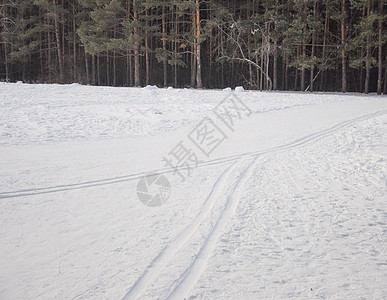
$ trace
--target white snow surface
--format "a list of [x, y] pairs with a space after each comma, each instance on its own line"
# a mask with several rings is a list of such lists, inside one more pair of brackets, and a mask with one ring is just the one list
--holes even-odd
[[[0, 92], [0, 299], [291, 299], [387, 299], [386, 221], [387, 175], [387, 100], [386, 96], [324, 93], [283, 93], [246, 91], [236, 96], [251, 109], [251, 116], [242, 115], [231, 130], [213, 113], [213, 109], [232, 91], [179, 89], [94, 87], [78, 85], [34, 85], [1, 83]], [[140, 177], [153, 172], [164, 174], [171, 184], [171, 194], [166, 203], [157, 207], [147, 207], [137, 197], [136, 188]], [[210, 118], [228, 136], [208, 157], [200, 152], [186, 136], [206, 117]], [[183, 180], [162, 161], [181, 140], [202, 162]]]

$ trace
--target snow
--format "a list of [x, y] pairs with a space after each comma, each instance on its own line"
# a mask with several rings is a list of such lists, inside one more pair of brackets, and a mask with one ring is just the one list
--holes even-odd
[[158, 89], [159, 88], [155, 85], [147, 85], [145, 88], [145, 89], [150, 90]]
[[238, 86], [235, 88], [235, 92], [238, 92], [236, 93], [240, 92], [244, 92], [245, 91], [243, 87], [242, 86]]
[[[37, 85], [0, 83], [0, 299], [133, 299], [137, 298], [206, 299], [313, 299], [382, 299], [387, 297], [386, 285], [387, 271], [385, 247], [387, 232], [386, 220], [387, 168], [387, 104], [385, 96], [349, 94], [268, 92], [219, 90], [96, 87], [77, 85]], [[143, 175], [156, 172], [165, 175], [170, 183], [172, 194], [162, 206], [147, 207], [139, 200], [136, 189]], [[205, 117], [211, 118], [227, 137], [208, 157], [194, 147], [187, 136]], [[180, 141], [198, 155], [201, 162], [184, 181], [162, 161]], [[228, 95], [234, 95], [251, 110], [251, 114], [244, 112], [230, 130], [212, 111]]]

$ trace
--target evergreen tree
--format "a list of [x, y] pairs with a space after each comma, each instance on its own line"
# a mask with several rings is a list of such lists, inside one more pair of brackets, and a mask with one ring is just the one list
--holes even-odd
[[242, 85], [252, 89], [316, 90], [378, 92], [387, 91], [385, 0], [264, 0], [227, 1], [223, 0], [65, 0], [0, 0], [0, 77], [4, 80], [32, 80], [42, 82], [67, 82], [76, 81], [89, 84], [137, 86], [150, 84], [199, 87], [220, 87]]

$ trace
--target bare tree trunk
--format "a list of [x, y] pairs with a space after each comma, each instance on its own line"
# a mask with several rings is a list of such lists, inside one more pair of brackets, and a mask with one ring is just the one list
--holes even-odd
[[[178, 25], [178, 6], [176, 6], [175, 9], [175, 37], [176, 37], [174, 41], [174, 57], [176, 61], [177, 59], [178, 45], [177, 41], [178, 31], [179, 30]], [[176, 87], [178, 86], [178, 82], [177, 65], [175, 62], [174, 67], [174, 86]]]
[[129, 76], [130, 72], [130, 63], [129, 61], [130, 55], [128, 50], [126, 53], [126, 86], [130, 86], [130, 74]]
[[305, 40], [303, 40], [302, 51], [302, 58], [301, 75], [301, 81], [300, 90], [303, 91], [305, 90], [305, 68], [304, 63], [306, 56], [306, 44]]
[[[8, 54], [8, 43], [7, 39], [8, 35], [8, 30], [4, 24], [3, 26], [3, 34], [2, 32], [3, 39], [4, 57], [5, 73], [6, 71], [5, 77], [5, 81], [8, 82], [9, 82], [9, 73]], [[3, 7], [3, 15], [4, 19], [7, 19], [8, 14], [7, 11], [7, 7], [5, 4]]]
[[[48, 61], [48, 79], [51, 84], [52, 80], [52, 69], [51, 52], [51, 37], [50, 30], [48, 30], [47, 33], [47, 37], [48, 55], [47, 59]], [[49, 24], [49, 20], [47, 20], [47, 25]]]
[[[266, 55], [264, 57], [264, 69], [266, 74], [268, 74], [269, 68], [269, 64], [270, 46], [270, 38], [269, 36], [270, 26], [269, 22], [265, 22], [265, 31], [266, 35], [264, 41], [265, 41], [263, 47], [264, 50]], [[264, 85], [265, 90], [268, 90], [269, 88], [268, 80], [269, 80], [267, 75], [266, 78]], [[265, 12], [267, 15], [268, 11], [268, 6], [266, 6]]]
[[[383, 94], [387, 94], [387, 68], [385, 68], [384, 77], [384, 83]], [[387, 60], [387, 57], [386, 58]]]
[[[251, 31], [247, 31], [247, 40], [248, 50], [247, 48], [248, 54], [248, 59], [251, 60], [252, 60], [251, 49], [250, 50], [251, 38]], [[252, 65], [251, 63], [248, 65], [249, 69], [249, 86], [252, 88], [254, 85], [253, 80], [253, 76]], [[250, 19], [250, 9], [249, 9], [251, 5], [250, 0], [248, 0], [247, 5], [246, 11], [247, 19]]]
[[87, 53], [85, 51], [85, 61], [86, 77], [86, 84], [88, 85], [90, 83], [89, 76], [89, 62]]
[[[311, 66], [310, 73], [310, 92], [313, 92], [314, 90], [314, 64], [313, 61]], [[315, 53], [315, 52], [316, 32], [313, 32], [312, 39], [312, 49], [311, 56], [313, 60]], [[314, 7], [313, 14], [315, 18], [317, 11], [317, 7], [318, 1], [316, 0], [314, 2]]]
[[196, 51], [195, 50], [196, 48], [194, 44], [192, 47], [192, 52], [193, 52], [191, 56], [191, 77], [190, 86], [191, 88], [195, 87], [196, 73], [196, 64], [197, 62], [195, 58], [196, 55], [195, 54]]
[[[174, 67], [174, 87], [177, 87], [178, 85], [178, 80], [177, 69], [177, 65], [175, 62]], [[177, 40], [175, 38], [174, 46], [174, 51], [175, 49], [174, 57], [176, 61], [177, 58], [177, 53], [178, 49], [177, 44]], [[176, 26], [176, 32], [177, 30], [177, 24]]]
[[60, 77], [60, 81], [63, 82], [64, 75], [63, 72], [63, 62], [62, 51], [60, 41], [60, 31], [57, 12], [56, 5], [57, 7], [56, 0], [53, 0], [54, 21], [54, 22], [55, 32], [56, 38], [56, 42], [57, 50], [59, 65]]
[[263, 69], [264, 65], [263, 67], [264, 59], [264, 38], [262, 34], [262, 41], [261, 54], [260, 71], [260, 91], [264, 90], [263, 89]]
[[[139, 56], [140, 54], [139, 52], [140, 50], [139, 33], [137, 26], [135, 27], [134, 28], [134, 34], [135, 38], [134, 45], [134, 84], [136, 87], [140, 86], [140, 60]], [[136, 0], [133, 0], [133, 20], [135, 23], [138, 19], [138, 13], [136, 5]]]
[[[116, 66], [116, 52], [117, 51], [113, 50], [113, 86], [116, 86], [117, 85], [117, 81]], [[115, 25], [114, 30], [114, 38], [118, 37], [117, 36], [117, 28]]]
[[[302, 42], [302, 57], [301, 76], [301, 81], [300, 90], [303, 91], [305, 90], [305, 69], [306, 51], [306, 42], [305, 37]], [[306, 4], [304, 4], [303, 7], [303, 11], [304, 17], [303, 15], [304, 21], [304, 27], [303, 32], [305, 36], [306, 32]]]
[[[252, 66], [253, 65], [249, 64], [249, 86], [253, 87], [254, 86], [253, 79], [253, 75]], [[248, 57], [250, 61], [252, 58], [251, 54], [251, 50], [249, 48], [248, 51]], [[250, 40], [248, 43], [250, 44]]]
[[[249, 69], [249, 86], [253, 87], [254, 85], [253, 80], [253, 76], [252, 65], [250, 64], [248, 65]], [[251, 54], [250, 44], [251, 42], [251, 33], [249, 30], [248, 35], [248, 59], [250, 60], [252, 59]]]
[[382, 26], [383, 8], [383, 4], [382, 0], [379, 0], [379, 12], [378, 31], [378, 74], [377, 89], [377, 93], [380, 95], [382, 92], [382, 43]]
[[113, 51], [113, 86], [117, 86], [117, 75], [116, 71], [117, 73], [116, 60], [116, 51]]
[[178, 87], [178, 75], [177, 68], [177, 64], [175, 64], [174, 67], [174, 86], [177, 87]]
[[39, 36], [39, 49], [40, 65], [40, 76], [42, 77], [44, 73], [44, 67], [43, 62], [44, 64], [43, 57], [43, 44], [42, 46], [43, 40], [43, 33], [40, 33]]
[[[323, 41], [322, 58], [325, 65], [326, 53], [326, 46], [328, 27], [328, 12], [329, 12], [328, 8], [329, 8], [327, 1], [325, 3], [325, 15], [324, 26]], [[322, 71], [321, 78], [320, 90], [324, 90], [325, 85], [325, 81], [326, 73], [325, 69]]]
[[202, 88], [202, 84], [201, 67], [201, 54], [200, 35], [201, 34], [200, 27], [200, 11], [199, 0], [196, 0], [196, 40], [196, 45], [197, 43], [196, 52], [197, 65], [196, 80], [197, 88]]
[[[298, 68], [295, 68], [295, 77], [294, 86], [294, 90], [298, 90]], [[297, 46], [297, 61], [299, 60], [300, 52], [300, 46]]]
[[[310, 92], [313, 92], [314, 90], [314, 64], [312, 63], [310, 71], [310, 89], [309, 87]], [[314, 55], [314, 50], [315, 52], [314, 46], [313, 44], [312, 48], [312, 52], [311, 54], [313, 58]], [[314, 45], [314, 38], [312, 42]]]
[[288, 55], [286, 52], [285, 57], [285, 65], [286, 63], [285, 70], [285, 90], [288, 90], [288, 76], [289, 68]]
[[197, 66], [197, 61], [196, 57], [197, 53], [196, 32], [197, 28], [196, 23], [196, 9], [194, 14], [193, 12], [192, 21], [192, 27], [194, 39], [192, 47], [191, 67], [191, 82], [190, 86], [191, 88], [195, 87], [196, 76]]
[[97, 85], [101, 86], [99, 85], [101, 85], [100, 69], [100, 58], [98, 53], [97, 55]]
[[[147, 34], [145, 37], [145, 61], [146, 69], [145, 67], [146, 75], [146, 85], [149, 85], [150, 77], [150, 72], [149, 55], [149, 38]], [[149, 26], [148, 19], [148, 11], [147, 8], [145, 12], [146, 14], [146, 19], [145, 21], [146, 25], [144, 26], [148, 27]]]
[[110, 86], [110, 66], [109, 51], [106, 51], [106, 72], [107, 86]]
[[267, 40], [267, 44], [266, 61], [266, 71], [265, 69], [266, 77], [265, 86], [266, 90], [270, 90], [271, 89], [270, 78], [268, 75], [269, 73], [270, 55], [270, 41], [268, 36]]
[[[212, 64], [213, 50], [214, 36], [212, 33], [209, 37], [209, 42], [208, 53], [209, 51], [208, 58], [208, 72], [207, 87], [209, 88], [213, 88], [214, 86], [214, 82], [212, 72]], [[213, 17], [212, 16], [212, 10], [211, 6], [210, 6], [208, 14], [210, 21]]]
[[133, 72], [132, 59], [132, 55], [131, 51], [128, 50], [127, 53], [127, 85], [131, 87], [133, 86]]
[[92, 64], [92, 74], [91, 83], [92, 85], [96, 85], [96, 68], [95, 59], [95, 55], [93, 55], [91, 56]]
[[[74, 34], [73, 41], [73, 81], [76, 82], [77, 80], [77, 53], [76, 49], [77, 45], [76, 36], [76, 24], [75, 17], [76, 13], [75, 8], [75, 4], [73, 7], [73, 36]], [[88, 73], [88, 71], [87, 69], [86, 72], [86, 73]], [[87, 59], [86, 57], [86, 61], [87, 63]], [[87, 75], [88, 78], [88, 74]], [[87, 80], [88, 82], [88, 79]]]
[[[132, 52], [131, 50], [127, 50], [126, 53], [126, 72], [127, 86], [133, 87], [133, 77], [132, 58]], [[126, 3], [126, 16], [127, 20], [130, 20], [131, 1], [129, 0], [127, 0]]]
[[134, 86], [139, 87], [140, 85], [140, 69], [139, 52], [139, 47], [138, 42], [135, 42], [134, 55]]
[[5, 62], [4, 61], [5, 67], [5, 72], [6, 74], [5, 73], [6, 82], [9, 82], [10, 81], [9, 72], [8, 55], [8, 46], [5, 42], [4, 44], [4, 48]]
[[341, 50], [342, 70], [342, 92], [345, 93], [346, 93], [347, 89], [347, 83], [346, 68], [346, 64], [345, 41], [345, 8], [346, 0], [342, 0], [342, 3], [341, 8], [343, 16], [341, 20]]
[[[61, 42], [62, 48], [62, 53], [63, 63], [63, 67], [65, 70], [65, 66], [64, 61], [66, 53], [65, 42], [65, 23], [66, 19], [64, 17], [62, 27], [60, 23], [58, 27], [62, 29], [61, 39], [62, 37], [62, 44]], [[64, 0], [58, 0], [58, 5], [63, 8], [63, 4]], [[64, 72], [66, 71], [64, 70], [63, 70]]]
[[[367, 38], [366, 53], [366, 73], [365, 84], [364, 93], [368, 94], [369, 92], [370, 71], [371, 65], [370, 67], [371, 53], [371, 38], [369, 34], [368, 34], [366, 40]], [[367, 17], [371, 16], [370, 15], [370, 13], [371, 5], [370, 0], [368, 0], [367, 3]]]
[[[363, 61], [365, 54], [365, 50], [363, 46], [364, 45], [361, 45], [359, 51], [359, 59], [362, 61], [360, 66], [359, 67], [360, 74], [359, 77], [359, 83], [357, 91], [359, 92], [363, 92], [364, 90], [365, 79], [364, 78], [364, 66]], [[362, 20], [364, 20], [366, 16], [366, 2], [365, 4], [363, 0], [362, 11]]]
[[[221, 84], [222, 88], [225, 87], [224, 74], [224, 65], [225, 64], [221, 63]], [[221, 51], [223, 54], [224, 49], [223, 40], [223, 32], [220, 33], [221, 47]]]
[[[273, 89], [276, 90], [278, 89], [277, 84], [278, 86], [277, 79], [277, 57], [277, 52], [278, 42], [277, 38], [274, 38], [274, 42], [273, 57]], [[275, 16], [278, 17], [278, 0], [276, 0]], [[277, 20], [275, 20], [274, 30], [277, 32]]]
[[[163, 2], [162, 11], [162, 46], [165, 54], [166, 50], [166, 42], [167, 38], [166, 29], [165, 8], [165, 6]], [[166, 87], [167, 85], [167, 62], [166, 57], [163, 61], [163, 86]]]

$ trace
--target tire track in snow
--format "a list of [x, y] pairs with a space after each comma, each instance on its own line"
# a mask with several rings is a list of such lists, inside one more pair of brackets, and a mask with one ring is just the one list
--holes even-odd
[[135, 299], [140, 296], [144, 289], [155, 280], [158, 274], [162, 271], [165, 266], [183, 246], [187, 243], [197, 230], [204, 219], [208, 217], [216, 201], [222, 194], [222, 192], [227, 183], [230, 176], [237, 162], [235, 162], [230, 166], [218, 177], [200, 211], [191, 224], [186, 227], [171, 243], [167, 245], [153, 261], [143, 274], [134, 284], [124, 297], [123, 299]]
[[171, 293], [168, 297], [170, 299], [185, 299], [188, 294], [194, 286], [197, 281], [204, 270], [220, 236], [224, 230], [233, 215], [241, 197], [245, 184], [250, 177], [256, 164], [258, 157], [256, 157], [244, 170], [237, 182], [234, 190], [229, 195], [225, 205], [221, 214], [212, 230], [208, 235], [202, 247], [190, 267], [186, 270], [180, 283]]
[[[243, 153], [236, 155], [211, 160], [201, 164], [197, 167], [199, 168], [235, 161], [239, 160], [241, 158], [246, 157], [246, 158], [279, 151], [298, 147], [324, 136], [331, 134], [347, 127], [355, 123], [386, 114], [387, 110], [382, 110], [369, 114], [365, 115], [341, 122], [332, 127], [323, 130], [316, 133], [305, 136], [292, 142], [263, 150], [253, 152]], [[44, 187], [31, 189], [26, 189], [7, 192], [0, 192], [0, 199], [14, 198], [61, 192], [71, 190], [81, 189], [101, 186], [121, 183], [135, 180], [152, 173], [165, 174], [176, 172], [167, 168], [161, 169], [122, 176], [78, 183], [48, 187]], [[193, 167], [193, 165], [179, 169], [183, 170], [187, 168]]]

